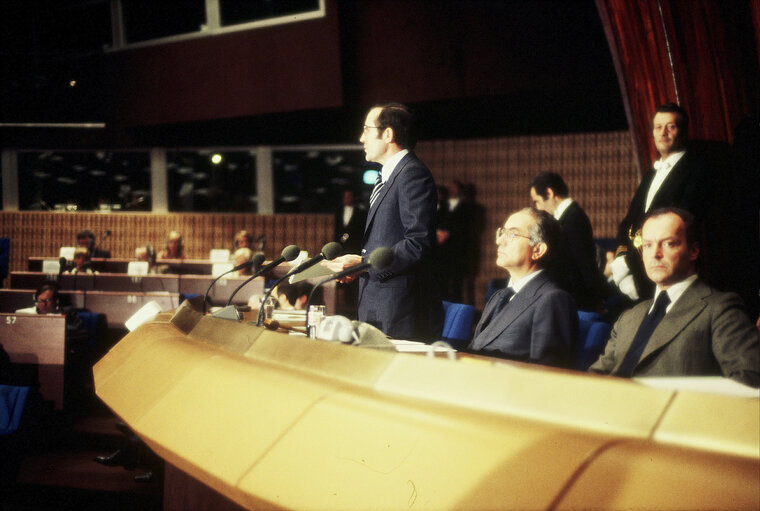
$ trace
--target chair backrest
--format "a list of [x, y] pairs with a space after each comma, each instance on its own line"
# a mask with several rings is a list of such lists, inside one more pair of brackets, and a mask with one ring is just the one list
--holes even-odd
[[102, 313], [95, 313], [87, 311], [76, 311], [76, 313], [82, 321], [87, 330], [89, 339], [89, 346], [92, 347], [98, 345], [98, 341], [102, 334], [104, 333], [107, 326], [106, 315]]
[[19, 425], [30, 388], [29, 386], [0, 385], [0, 436], [10, 434], [16, 431]]
[[444, 322], [442, 336], [443, 340], [448, 340], [469, 341], [472, 327], [475, 315], [475, 307], [471, 305], [455, 303], [443, 301], [444, 315]]
[[597, 313], [578, 311], [578, 343], [576, 353], [575, 369], [582, 371], [586, 371], [598, 358], [603, 351], [609, 338], [612, 327], [609, 323], [601, 320], [601, 316]]

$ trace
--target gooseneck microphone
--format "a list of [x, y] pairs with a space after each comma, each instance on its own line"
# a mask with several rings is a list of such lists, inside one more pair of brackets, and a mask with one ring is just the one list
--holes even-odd
[[105, 239], [111, 235], [111, 230], [107, 230], [102, 234], [100, 242], [102, 243]]
[[[287, 273], [272, 284], [264, 296], [261, 303], [264, 304], [271, 294], [277, 285], [290, 276], [300, 273], [324, 260], [331, 260], [341, 255], [342, 251], [342, 247], [340, 243], [334, 242], [330, 242], [323, 246], [320, 254], [305, 261], [293, 268]], [[264, 309], [263, 304], [259, 309], [256, 325], [260, 326]]]
[[64, 272], [67, 266], [67, 259], [64, 257], [60, 257], [59, 260], [59, 269], [58, 274], [56, 280], [56, 285], [60, 290], [60, 284], [61, 276]]
[[206, 306], [208, 298], [209, 293], [214, 284], [224, 276], [228, 274], [233, 272], [238, 271], [247, 267], [257, 267], [261, 265], [264, 261], [265, 257], [263, 254], [256, 254], [249, 260], [236, 266], [229, 270], [223, 273], [218, 276], [211, 282], [206, 291], [204, 295], [203, 302], [203, 313], [207, 312], [206, 311]]
[[286, 261], [292, 261], [299, 255], [300, 249], [295, 245], [288, 245], [281, 251], [281, 256], [260, 269], [249, 278], [239, 285], [233, 292], [227, 301], [226, 306], [230, 305], [233, 298], [238, 291], [255, 278], [268, 272], [280, 264]]
[[307, 330], [307, 335], [312, 334], [309, 331], [308, 316], [312, 298], [317, 288], [332, 280], [337, 280], [371, 267], [375, 269], [384, 269], [392, 264], [395, 256], [393, 250], [387, 247], [377, 247], [370, 255], [367, 261], [355, 265], [333, 274], [315, 285], [308, 297], [306, 307], [306, 321], [305, 325]]

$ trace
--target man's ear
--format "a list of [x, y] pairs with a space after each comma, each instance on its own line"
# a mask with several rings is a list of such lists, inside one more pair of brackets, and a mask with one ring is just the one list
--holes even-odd
[[695, 261], [698, 259], [700, 251], [700, 247], [699, 242], [694, 241], [688, 248], [689, 252], [689, 260], [691, 261]]
[[306, 306], [308, 299], [307, 295], [302, 295], [296, 299], [295, 308], [295, 309], [300, 310], [304, 310]]
[[546, 192], [546, 196], [545, 200], [550, 200], [554, 198], [555, 196], [554, 190], [552, 188], [548, 187], [547, 186]]
[[532, 247], [532, 254], [531, 256], [534, 261], [537, 261], [543, 257], [547, 253], [548, 247], [545, 242], [540, 242]]
[[395, 142], [395, 135], [393, 129], [390, 127], [386, 127], [381, 136], [382, 139], [387, 143], [391, 143]]

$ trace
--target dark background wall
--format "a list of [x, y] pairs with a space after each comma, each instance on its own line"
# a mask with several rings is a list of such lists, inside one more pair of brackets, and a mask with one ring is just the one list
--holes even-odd
[[[580, 132], [625, 129], [626, 122], [614, 69], [594, 1], [532, 0], [388, 0], [365, 2], [326, 0], [327, 17], [286, 25], [110, 53], [73, 49], [72, 31], [102, 29], [85, 24], [80, 27], [59, 24], [61, 5], [78, 3], [46, 0], [7, 0], [2, 17], [2, 121], [35, 122], [105, 121], [109, 130], [87, 134], [2, 129], [3, 146], [26, 146], [43, 141], [62, 145], [154, 145], [354, 142], [366, 107], [377, 101], [395, 100], [410, 103], [421, 112], [423, 138], [457, 138], [514, 134]], [[68, 86], [76, 78], [77, 87]]]

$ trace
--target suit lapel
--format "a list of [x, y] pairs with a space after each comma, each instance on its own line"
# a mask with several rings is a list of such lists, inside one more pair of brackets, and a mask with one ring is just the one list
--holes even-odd
[[383, 201], [389, 190], [393, 185], [396, 179], [400, 173], [409, 162], [414, 155], [411, 151], [400, 160], [391, 176], [380, 191], [374, 202], [370, 207], [368, 212], [364, 235], [365, 239], [369, 229], [369, 228], [380, 205]]
[[480, 350], [495, 340], [519, 317], [524, 313], [537, 298], [536, 295], [538, 291], [546, 282], [547, 278], [544, 272], [529, 282], [520, 292], [516, 293], [512, 299], [504, 309], [495, 317], [491, 321], [485, 329], [478, 336], [478, 343], [473, 347]]
[[706, 306], [703, 298], [710, 293], [709, 288], [705, 288], [701, 281], [694, 281], [673, 306], [653, 333], [642, 354], [639, 363], [643, 361], [651, 354], [659, 350], [674, 340], [678, 335]]
[[[676, 163], [666, 177], [655, 194], [650, 205], [649, 211], [657, 208], [670, 205], [670, 197], [672, 190], [683, 189], [683, 181], [689, 177], [689, 164], [690, 152], [688, 150]], [[652, 180], [655, 178], [653, 172]], [[646, 201], [646, 195], [643, 200]]]

